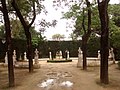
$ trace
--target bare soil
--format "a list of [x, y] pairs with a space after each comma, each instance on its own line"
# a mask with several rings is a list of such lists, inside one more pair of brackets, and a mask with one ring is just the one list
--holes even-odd
[[[99, 76], [100, 68], [98, 67], [88, 67], [86, 71], [82, 70], [81, 68], [77, 68], [77, 62], [76, 60], [72, 62], [60, 63], [48, 63], [45, 61], [40, 61], [41, 67], [42, 68], [36, 69], [35, 68], [33, 73], [29, 73], [28, 70], [29, 69], [21, 69], [15, 68], [15, 87], [13, 88], [8, 88], [8, 74], [7, 67], [0, 65], [0, 90], [120, 90], [120, 70], [116, 68], [118, 68], [117, 64], [114, 64], [109, 66], [109, 75], [110, 83], [107, 85], [100, 84]], [[48, 87], [42, 87], [40, 86], [42, 82], [50, 78], [55, 79], [56, 81], [54, 85], [53, 84]], [[64, 81], [69, 81], [74, 85], [70, 86], [72, 87], [60, 86], [61, 81], [62, 82]]]

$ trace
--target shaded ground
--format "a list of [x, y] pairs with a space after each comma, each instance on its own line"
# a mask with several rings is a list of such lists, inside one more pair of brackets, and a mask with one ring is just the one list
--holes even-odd
[[[80, 68], [78, 68], [76, 67], [77, 61], [62, 63], [46, 63], [46, 61], [40, 61], [41, 65], [41, 67], [40, 69], [36, 69], [35, 68], [34, 73], [30, 74], [28, 73], [28, 69], [15, 69], [15, 79], [16, 87], [14, 88], [8, 88], [8, 82], [7, 67], [0, 66], [0, 90], [120, 90], [120, 70], [117, 69], [117, 65], [116, 64], [112, 65], [109, 66], [109, 72], [110, 84], [105, 86], [106, 85], [100, 85], [99, 82], [99, 67], [88, 67], [88, 70], [86, 71], [84, 71]], [[48, 79], [53, 79], [56, 81], [51, 84], [45, 87], [41, 87], [41, 83], [47, 80]], [[61, 86], [61, 83], [65, 81], [70, 81], [73, 85], [69, 87], [65, 86]]]

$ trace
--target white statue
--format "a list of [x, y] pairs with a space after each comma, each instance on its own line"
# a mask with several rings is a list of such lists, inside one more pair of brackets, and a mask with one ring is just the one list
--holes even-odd
[[35, 59], [35, 64], [36, 64], [40, 63], [38, 61], [39, 55], [38, 54], [39, 52], [36, 48], [35, 50], [35, 54], [34, 61]]
[[49, 59], [52, 60], [52, 55], [50, 51], [49, 54]]
[[69, 51], [67, 51], [67, 59], [69, 59]]
[[59, 58], [62, 59], [62, 51], [59, 51]]
[[77, 67], [81, 67], [82, 61], [82, 55], [83, 57], [82, 52], [82, 51], [80, 47], [79, 46], [78, 53], [78, 60]]
[[112, 57], [112, 53], [110, 48], [109, 51], [109, 57], [107, 58], [111, 59]]
[[19, 58], [20, 62], [22, 60], [21, 53]]
[[5, 64], [8, 64], [8, 60], [7, 53], [6, 51], [5, 60]]
[[109, 51], [109, 59], [113, 60], [113, 63], [115, 63], [115, 58], [113, 50], [113, 49], [112, 47]]
[[100, 59], [100, 50], [98, 50], [98, 59]]
[[13, 65], [15, 65], [16, 61], [16, 50], [14, 50], [13, 53]]
[[24, 52], [24, 61], [29, 61], [27, 59], [26, 52]]

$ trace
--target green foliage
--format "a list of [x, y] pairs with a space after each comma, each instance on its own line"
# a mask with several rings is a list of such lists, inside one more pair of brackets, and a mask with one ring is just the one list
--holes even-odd
[[63, 18], [69, 19], [73, 17], [75, 18], [79, 17], [81, 13], [80, 9], [80, 5], [79, 4], [76, 4], [72, 5], [72, 6], [69, 11], [63, 14]]
[[120, 28], [116, 27], [118, 26], [113, 26], [115, 27], [111, 33], [110, 39], [110, 43], [112, 47], [114, 47], [116, 55], [115, 53], [115, 55], [116, 59], [120, 59], [120, 53], [119, 55], [120, 51]]
[[[108, 10], [110, 19], [109, 26], [109, 31], [110, 45], [115, 48], [116, 53], [116, 57], [117, 59], [120, 58], [120, 55], [117, 53], [120, 53], [120, 49], [119, 51], [120, 45], [120, 27], [119, 29], [120, 25], [120, 5], [118, 4], [112, 5], [114, 4], [110, 5], [109, 4]], [[72, 35], [77, 34], [74, 36], [78, 37], [80, 34], [80, 36], [84, 34], [82, 28], [82, 21], [83, 17], [82, 13], [82, 9], [77, 8], [79, 7], [78, 4], [76, 4], [72, 6], [70, 10], [66, 13], [64, 14], [64, 18], [69, 19], [69, 18], [73, 18], [74, 17], [76, 21], [75, 22], [75, 29], [73, 33], [75, 33]], [[98, 13], [98, 9], [96, 5], [92, 4], [91, 8], [92, 12], [91, 19], [92, 25], [91, 27], [93, 32], [96, 33], [100, 34], [100, 22]], [[88, 48], [88, 55], [96, 55], [92, 53], [96, 52], [94, 53], [96, 53], [97, 49], [99, 49], [98, 45], [99, 46], [100, 46], [96, 38], [90, 37], [93, 38], [89, 40], [88, 45], [89, 43]], [[86, 18], [87, 13], [85, 13], [85, 23], [85, 27], [87, 27], [87, 16]], [[97, 48], [94, 43], [96, 42], [97, 46]], [[86, 12], [87, 8], [85, 8], [85, 12]], [[95, 52], [90, 52], [93, 51]]]
[[69, 37], [70, 38], [74, 41], [77, 40], [76, 34], [71, 33]]
[[[61, 42], [57, 41], [36, 41], [38, 46], [33, 48], [33, 53], [34, 55], [34, 51], [36, 47], [39, 51], [40, 58], [49, 57], [49, 52], [51, 51], [53, 53], [53, 57], [55, 58], [56, 52], [59, 50], [61, 50], [63, 54], [64, 59], [65, 57], [65, 53], [66, 49], [69, 50], [70, 54], [70, 57], [78, 57], [78, 48], [81, 47], [81, 41], [59, 41]], [[99, 39], [101, 38], [95, 37], [94, 38], [94, 34], [93, 37], [92, 35], [88, 43], [87, 49], [88, 53], [87, 51], [87, 56], [93, 57], [97, 57], [97, 52], [100, 48], [100, 46]], [[24, 52], [27, 51], [27, 50], [26, 46], [27, 48], [26, 40], [14, 39], [12, 39], [12, 50], [16, 50], [17, 54], [17, 58], [18, 60], [21, 54], [23, 59], [24, 56]], [[6, 44], [7, 43], [3, 44], [0, 39], [0, 59], [4, 59], [6, 50]], [[119, 52], [116, 52], [115, 54], [116, 58], [118, 58]]]
[[92, 10], [91, 19], [91, 26], [94, 31], [92, 31], [95, 32], [95, 31], [98, 32], [100, 31], [100, 22], [98, 13], [98, 9], [96, 5], [94, 8], [94, 6], [90, 9]]
[[26, 35], [25, 37], [23, 26], [22, 26], [20, 21], [16, 19], [17, 20], [11, 19], [11, 29], [12, 33], [11, 31], [12, 38], [19, 39], [24, 39], [25, 41], [26, 37]]
[[109, 4], [108, 11], [109, 9], [110, 20], [111, 18], [113, 22], [114, 21], [116, 26], [120, 27], [120, 4], [112, 4], [110, 6]]
[[[24, 18], [28, 19], [28, 16], [30, 20], [32, 16], [33, 8], [32, 9], [33, 6], [33, 2], [35, 2], [36, 6], [36, 14], [40, 14], [43, 9], [45, 9], [44, 4], [43, 6], [41, 2], [45, 0], [15, 0], [16, 4], [17, 2], [18, 8], [19, 8], [21, 12], [24, 17]], [[10, 12], [10, 13], [14, 13], [14, 10], [11, 4], [12, 0], [8, 0], [8, 8]]]
[[108, 10], [110, 18], [109, 26], [110, 34], [109, 32], [110, 44], [113, 48], [114, 46], [115, 51], [115, 55], [116, 59], [119, 59], [120, 57], [119, 52], [120, 54], [120, 48], [119, 50], [120, 46], [120, 39], [119, 41], [120, 35], [120, 11], [119, 13], [120, 9], [120, 5], [118, 4], [111, 4], [110, 6], [109, 4]]
[[93, 33], [90, 38], [87, 45], [87, 52], [88, 56], [97, 57], [97, 53], [99, 49], [100, 51], [100, 38], [97, 37], [93, 34], [95, 33]]
[[5, 38], [5, 33], [4, 26], [2, 24], [0, 27], [0, 38], [3, 38], [1, 39]]
[[41, 32], [37, 32], [34, 27], [31, 27], [30, 30], [31, 35], [32, 39], [32, 43], [33, 47], [37, 47], [39, 43], [40, 42], [45, 41], [45, 37], [42, 36]]
[[[86, 8], [83, 8], [82, 5], [84, 3], [78, 3], [80, 4], [75, 4], [71, 6], [70, 10], [64, 14], [63, 18], [70, 19], [70, 18], [74, 18], [75, 20], [75, 26], [74, 24], [75, 30], [72, 32], [77, 35], [75, 36], [77, 37], [83, 35], [84, 34], [83, 30], [84, 31], [82, 26], [83, 18], [83, 10], [84, 10], [84, 14], [85, 22], [84, 20], [85, 29], [88, 30], [86, 29], [88, 25], [86, 24], [88, 24], [88, 20], [87, 13], [88, 8], [84, 7]], [[95, 4], [91, 4], [91, 8], [90, 6], [92, 12], [91, 15], [91, 27], [93, 32], [98, 33], [100, 32], [100, 22], [98, 13], [98, 9], [96, 5]]]
[[52, 37], [53, 40], [61, 41], [60, 40], [65, 38], [65, 36], [60, 34], [54, 34]]

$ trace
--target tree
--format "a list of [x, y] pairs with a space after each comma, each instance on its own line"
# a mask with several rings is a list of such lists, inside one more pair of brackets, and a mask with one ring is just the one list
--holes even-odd
[[108, 7], [108, 11], [110, 18], [110, 22], [112, 20], [115, 24], [116, 26], [120, 27], [120, 11], [119, 13], [120, 9], [120, 4], [110, 4]]
[[108, 57], [109, 53], [108, 42], [109, 31], [108, 24], [109, 26], [108, 12], [107, 13], [108, 4], [110, 0], [97, 0], [98, 4], [99, 15], [101, 23], [101, 41], [100, 39], [101, 47], [100, 45], [101, 49], [100, 47], [101, 60], [100, 73], [100, 79], [101, 83], [108, 84], [109, 83], [108, 72]]
[[83, 69], [86, 70], [87, 68], [87, 59], [86, 61], [87, 53], [87, 42], [90, 36], [91, 32], [91, 11], [90, 2], [87, 0], [86, 0], [88, 11], [88, 22], [87, 26], [88, 24], [87, 30], [85, 30], [84, 17], [84, 9], [83, 12], [83, 22], [82, 26], [84, 31], [84, 35], [82, 37], [82, 43], [83, 57]]
[[31, 30], [32, 39], [32, 43], [33, 47], [37, 48], [38, 44], [43, 41], [45, 41], [45, 36], [42, 36], [42, 32], [38, 31], [40, 32], [38, 32], [33, 29], [34, 30]]
[[[33, 72], [33, 64], [32, 55], [33, 57], [32, 52], [32, 42], [31, 39], [32, 41], [31, 36], [30, 29], [35, 20], [36, 16], [36, 14], [40, 14], [42, 9], [44, 8], [42, 4], [41, 6], [41, 1], [43, 0], [38, 1], [40, 0], [31, 0], [27, 1], [29, 0], [20, 1], [12, 0], [12, 5], [14, 9], [15, 10], [17, 15], [21, 22], [23, 26], [27, 40], [27, 54], [29, 61], [29, 72]], [[20, 10], [20, 8], [19, 3], [21, 5], [21, 2], [26, 6], [25, 9], [24, 9], [21, 7], [23, 10]], [[56, 20], [53, 20], [52, 26], [53, 24], [53, 27], [56, 23]], [[44, 11], [45, 13], [47, 12], [45, 11]], [[28, 21], [32, 20], [31, 21], [31, 22]], [[31, 18], [32, 17], [34, 18]]]
[[60, 40], [65, 38], [65, 36], [60, 34], [54, 34], [52, 37], [53, 40], [60, 41]]
[[[33, 64], [32, 55], [33, 57], [32, 52], [32, 44], [31, 37], [30, 28], [31, 26], [34, 22], [36, 17], [35, 6], [35, 1], [34, 0], [32, 1], [31, 2], [33, 9], [33, 17], [30, 23], [27, 21], [27, 23], [19, 9], [17, 3], [16, 5], [16, 0], [13, 0], [12, 3], [13, 8], [15, 9], [16, 13], [20, 20], [22, 24], [25, 31], [25, 33], [27, 40], [27, 54], [29, 61], [29, 72], [33, 72]], [[28, 23], [29, 23], [29, 24], [28, 25]]]
[[12, 53], [11, 40], [11, 36], [10, 23], [9, 19], [8, 12], [6, 4], [6, 0], [1, 0], [1, 2], [2, 6], [0, 6], [0, 10], [2, 11], [4, 18], [4, 22], [6, 34], [6, 39], [7, 47], [8, 61], [8, 71], [9, 83], [9, 87], [13, 87], [15, 85], [14, 80], [14, 69], [13, 64]]
[[76, 40], [77, 40], [77, 38], [76, 34], [71, 33], [69, 36], [69, 39], [70, 37], [73, 41]]
[[[81, 1], [80, 3], [79, 1], [80, 4], [75, 3], [71, 8], [71, 11], [68, 12], [64, 14], [65, 19], [66, 18], [71, 18], [72, 17], [76, 18], [75, 25], [75, 29], [73, 33], [77, 35], [75, 36], [79, 36], [81, 33], [82, 39], [82, 43], [83, 57], [83, 69], [86, 70], [87, 68], [87, 62], [86, 58], [87, 54], [87, 43], [91, 33], [91, 5], [89, 1], [90, 0], [85, 0], [87, 1], [85, 3]], [[83, 7], [82, 5], [84, 5], [86, 3], [87, 7]], [[87, 16], [87, 21], [86, 19]], [[87, 14], [86, 12], [87, 10]]]

